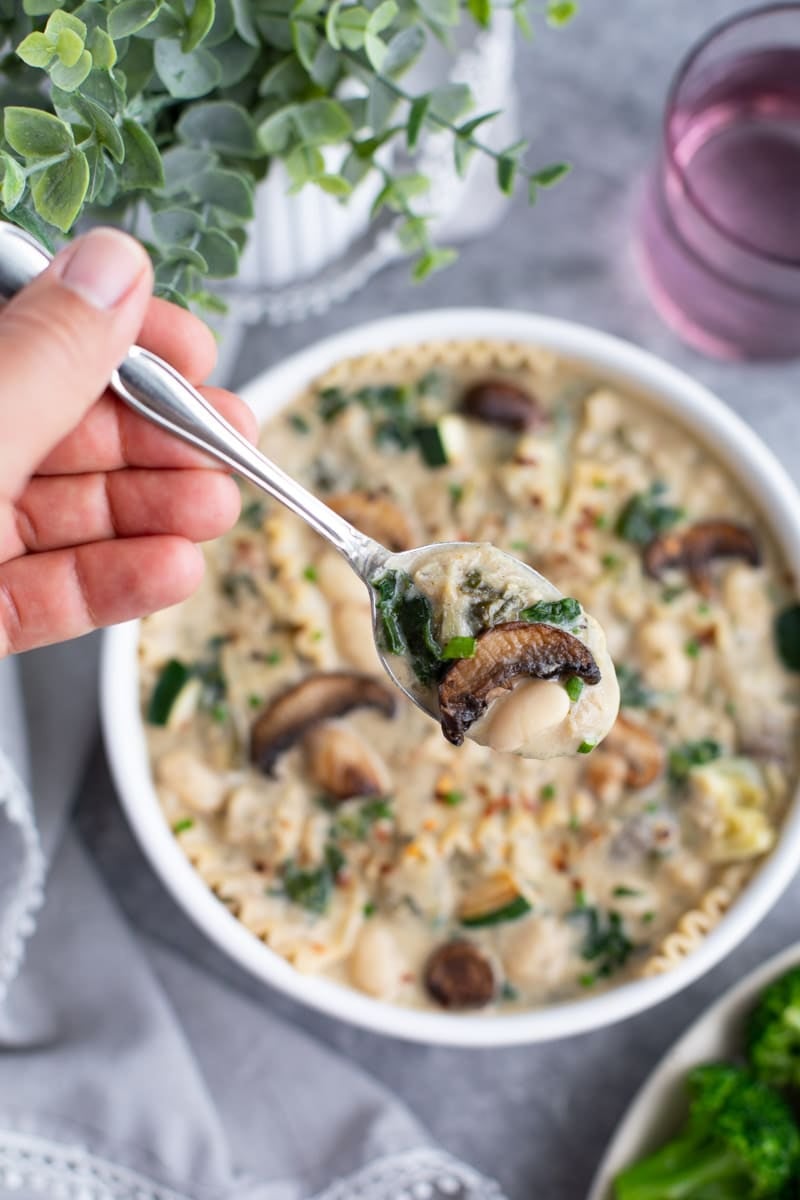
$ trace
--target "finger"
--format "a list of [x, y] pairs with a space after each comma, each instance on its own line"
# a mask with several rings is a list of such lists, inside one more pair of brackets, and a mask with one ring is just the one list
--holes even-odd
[[[137, 467], [181, 468], [209, 465], [213, 460], [174, 436], [166, 433], [107, 394], [91, 410], [78, 428], [65, 438], [37, 468], [37, 474], [65, 474], [115, 470], [127, 465]], [[253, 442], [257, 439], [257, 424], [251, 411], [241, 399], [221, 389], [207, 388], [200, 391], [226, 420]]]
[[180, 538], [161, 536], [101, 542], [75, 549], [59, 550], [37, 555], [27, 555], [0, 566], [0, 657], [76, 637], [99, 627], [128, 620], [180, 602], [193, 592], [203, 576], [203, 553], [190, 542]]
[[140, 330], [152, 288], [152, 270], [145, 251], [136, 241], [117, 230], [97, 228], [62, 250], [45, 272], [9, 302], [0, 317], [0, 494], [14, 496], [38, 463], [80, 420], [105, 389], [113, 369], [121, 361]]
[[205, 323], [190, 312], [159, 298], [153, 298], [147, 310], [141, 330], [136, 339], [139, 344], [168, 362], [192, 383], [197, 384], [208, 378], [216, 365], [217, 347], [213, 334]]
[[16, 523], [10, 537], [0, 537], [0, 562], [26, 552], [40, 552], [115, 538], [171, 533], [199, 543], [222, 535], [235, 523], [241, 507], [241, 494], [233, 479], [221, 472], [202, 470], [128, 470], [109, 473], [34, 478], [16, 504]]

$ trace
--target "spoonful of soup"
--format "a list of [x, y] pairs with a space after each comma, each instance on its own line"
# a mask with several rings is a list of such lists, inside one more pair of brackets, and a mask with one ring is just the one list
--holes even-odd
[[[200, 449], [285, 505], [337, 549], [370, 591], [374, 633], [381, 661], [393, 680], [415, 704], [440, 722], [444, 737], [459, 746], [466, 736], [500, 750], [537, 758], [588, 752], [609, 732], [617, 713], [620, 693], [601, 629], [573, 598], [564, 597], [547, 579], [509, 554], [483, 543], [440, 543], [397, 553], [370, 537], [299, 484], [248, 442], [175, 370], [153, 354], [135, 345], [111, 378], [110, 387], [130, 407], [160, 427]], [[0, 223], [0, 298], [8, 299], [46, 267], [50, 259], [40, 246], [15, 226]], [[501, 391], [492, 401], [506, 408], [519, 400]]]

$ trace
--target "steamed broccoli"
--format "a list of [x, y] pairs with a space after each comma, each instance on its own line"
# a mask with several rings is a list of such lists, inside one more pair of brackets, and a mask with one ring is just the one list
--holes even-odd
[[690, 1106], [688, 1121], [679, 1135], [659, 1150], [622, 1172], [614, 1183], [618, 1200], [778, 1200], [800, 1166], [800, 1136], [791, 1111], [783, 1098], [744, 1069], [719, 1063], [696, 1068], [689, 1076]]
[[753, 1070], [760, 1079], [774, 1087], [791, 1087], [800, 1089], [800, 967], [794, 967], [765, 989], [749, 1019], [746, 1030], [746, 1049]]

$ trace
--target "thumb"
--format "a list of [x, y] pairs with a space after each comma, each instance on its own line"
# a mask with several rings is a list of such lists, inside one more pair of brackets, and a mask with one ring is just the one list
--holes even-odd
[[152, 272], [146, 252], [134, 239], [112, 228], [97, 228], [62, 249], [44, 273], [10, 301], [0, 314], [0, 495], [15, 497], [42, 459], [75, 426], [103, 392], [114, 369], [121, 363], [140, 330], [152, 290]]

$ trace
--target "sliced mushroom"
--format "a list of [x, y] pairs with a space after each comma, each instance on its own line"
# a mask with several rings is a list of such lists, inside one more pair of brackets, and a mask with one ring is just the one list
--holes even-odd
[[385, 795], [390, 790], [391, 782], [385, 763], [357, 733], [340, 725], [322, 724], [305, 734], [304, 745], [310, 777], [332, 799], [342, 801], [355, 797]]
[[446, 1009], [464, 1009], [485, 1007], [493, 999], [496, 987], [495, 973], [489, 961], [474, 944], [466, 941], [453, 941], [438, 947], [430, 956], [425, 968], [425, 984], [429, 994]]
[[399, 506], [385, 495], [378, 492], [354, 491], [333, 494], [325, 499], [332, 509], [366, 535], [375, 539], [392, 551], [397, 552], [413, 548], [416, 540], [408, 518]]
[[592, 654], [586, 645], [570, 633], [547, 624], [518, 621], [503, 623], [485, 631], [477, 637], [474, 657], [457, 660], [448, 668], [439, 685], [438, 694], [441, 724], [444, 735], [453, 745], [461, 745], [468, 729], [484, 712], [497, 689], [509, 689], [518, 676], [527, 676], [549, 680], [577, 676], [587, 684], [594, 685], [600, 682], [601, 674]]
[[627, 767], [624, 782], [627, 787], [637, 790], [650, 786], [663, 772], [667, 760], [664, 748], [655, 736], [642, 725], [621, 714], [605, 740], [605, 749], [612, 754], [618, 754], [625, 759]]
[[739, 558], [756, 567], [761, 563], [760, 548], [751, 530], [734, 522], [720, 519], [711, 519], [699, 522], [681, 531], [667, 532], [653, 539], [643, 550], [643, 560], [646, 572], [654, 578], [659, 578], [669, 568], [685, 569], [696, 587], [704, 588], [711, 561], [722, 558]]
[[520, 387], [507, 381], [490, 379], [478, 382], [467, 389], [461, 400], [461, 410], [468, 417], [509, 430], [520, 432], [540, 425], [543, 420], [543, 414], [536, 399]]
[[389, 717], [394, 715], [396, 704], [394, 693], [370, 676], [346, 672], [315, 673], [273, 699], [258, 715], [251, 728], [250, 747], [250, 760], [268, 775], [274, 775], [275, 765], [280, 755], [317, 724], [342, 716], [359, 707], [372, 707]]
[[513, 920], [530, 911], [531, 905], [521, 893], [512, 876], [506, 869], [477, 881], [462, 897], [458, 910], [458, 918], [462, 924], [475, 927], [499, 924], [507, 920]]

